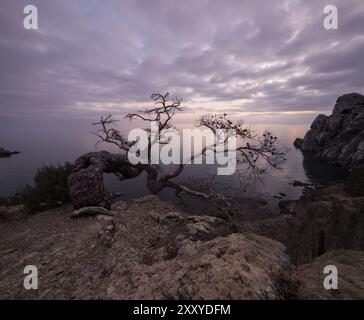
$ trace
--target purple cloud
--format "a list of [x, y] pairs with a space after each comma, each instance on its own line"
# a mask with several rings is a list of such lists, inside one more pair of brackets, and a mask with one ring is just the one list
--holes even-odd
[[184, 97], [185, 102], [192, 110], [199, 111], [199, 100], [211, 101], [211, 112], [219, 104], [224, 110], [243, 111], [278, 111], [329, 110], [338, 95], [355, 91], [364, 92], [364, 63], [362, 58], [364, 50], [364, 4], [361, 0], [329, 1], [339, 9], [339, 29], [327, 31], [322, 27], [323, 11], [326, 1], [224, 1], [220, 0], [156, 1], [79, 0], [75, 1], [31, 1], [38, 7], [40, 31], [26, 31], [23, 27], [23, 7], [30, 2], [7, 0], [2, 4], [0, 16], [0, 117], [52, 116], [83, 117], [91, 116], [104, 110], [118, 111], [120, 106], [137, 105], [147, 101], [150, 93], [158, 91], [169, 91]]

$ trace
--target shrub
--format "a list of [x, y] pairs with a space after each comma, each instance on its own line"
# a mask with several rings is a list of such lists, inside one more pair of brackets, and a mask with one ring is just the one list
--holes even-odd
[[21, 196], [17, 195], [13, 196], [5, 197], [0, 197], [0, 206], [14, 206], [19, 205], [23, 203]]
[[345, 191], [350, 195], [354, 197], [357, 197], [364, 196], [364, 166], [363, 166], [353, 170], [352, 174], [350, 176], [345, 182]]
[[57, 207], [70, 201], [69, 198], [67, 179], [72, 171], [73, 166], [68, 162], [63, 165], [53, 165], [43, 166], [42, 168], [38, 169], [34, 177], [34, 187], [27, 185], [20, 192], [25, 207], [29, 213], [39, 212], [44, 210]]

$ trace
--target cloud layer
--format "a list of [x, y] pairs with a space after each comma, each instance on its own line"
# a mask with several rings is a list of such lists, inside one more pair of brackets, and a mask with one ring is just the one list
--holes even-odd
[[181, 1], [77, 0], [31, 1], [39, 10], [39, 31], [26, 31], [23, 27], [23, 8], [30, 1], [4, 0], [0, 14], [0, 117], [38, 116], [43, 117], [84, 117], [95, 113], [126, 111], [144, 105], [152, 92], [169, 92], [183, 97], [191, 111], [211, 111], [228, 110], [232, 112], [247, 111], [262, 112], [323, 111], [331, 109], [337, 96], [349, 92], [364, 92], [364, 4], [362, 0], [329, 1], [339, 8], [339, 30], [327, 30], [323, 28], [323, 9], [327, 1], [266, 1], [187, 0]]

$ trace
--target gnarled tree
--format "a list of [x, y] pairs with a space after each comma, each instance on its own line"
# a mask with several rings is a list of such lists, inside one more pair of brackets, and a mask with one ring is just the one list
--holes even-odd
[[[157, 142], [162, 145], [170, 143], [164, 136], [165, 132], [175, 129], [172, 121], [175, 114], [183, 110], [181, 99], [170, 97], [169, 93], [165, 94], [152, 94], [151, 98], [154, 103], [153, 107], [134, 113], [129, 113], [124, 117], [131, 121], [139, 119], [144, 122], [157, 124], [159, 131], [157, 136], [153, 135], [148, 130], [148, 143], [147, 148], [148, 162], [134, 164], [129, 161], [128, 154], [138, 141], [128, 141], [115, 126], [117, 122], [110, 114], [101, 118], [99, 122], [93, 124], [99, 128], [94, 134], [99, 138], [98, 143], [108, 143], [116, 146], [122, 151], [117, 154], [104, 151], [87, 153], [76, 160], [73, 173], [69, 176], [69, 188], [71, 201], [76, 209], [88, 206], [101, 206], [109, 209], [112, 202], [112, 195], [105, 187], [103, 181], [103, 173], [112, 173], [121, 180], [132, 179], [146, 172], [146, 184], [151, 194], [157, 194], [166, 188], [174, 189], [177, 197], [181, 198], [185, 194], [201, 199], [218, 208], [221, 213], [232, 222], [234, 210], [239, 206], [238, 202], [231, 197], [215, 191], [211, 182], [203, 191], [195, 189], [188, 185], [177, 182], [177, 178], [183, 171], [186, 163], [191, 163], [196, 156], [206, 156], [207, 152], [216, 152], [215, 144], [209, 145], [205, 144], [198, 155], [194, 154], [169, 170], [162, 169], [159, 165], [153, 164], [150, 157], [152, 145]], [[226, 132], [226, 137], [223, 143], [227, 145], [227, 138], [232, 129], [235, 133], [237, 141], [235, 149], [237, 162], [239, 170], [245, 169], [256, 175], [263, 173], [269, 167], [278, 168], [285, 159], [285, 151], [279, 146], [278, 139], [268, 132], [264, 133], [262, 137], [258, 138], [251, 129], [244, 127], [243, 121], [233, 121], [228, 118], [226, 113], [216, 115], [204, 115], [198, 119], [196, 125], [209, 130], [214, 134], [221, 131]]]

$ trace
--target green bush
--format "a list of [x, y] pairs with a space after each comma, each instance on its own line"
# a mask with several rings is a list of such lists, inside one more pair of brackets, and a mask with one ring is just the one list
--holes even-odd
[[69, 202], [69, 197], [67, 181], [68, 176], [72, 173], [72, 165], [68, 162], [63, 165], [55, 165], [43, 166], [42, 168], [38, 169], [34, 177], [34, 187], [28, 185], [23, 188], [20, 193], [25, 207], [29, 213], [37, 212], [57, 207], [68, 202]]
[[23, 202], [21, 196], [17, 195], [13, 196], [5, 197], [0, 197], [0, 206], [12, 206], [21, 205]]
[[364, 196], [364, 166], [358, 168], [353, 170], [352, 174], [350, 176], [345, 182], [345, 191], [350, 195], [354, 197], [359, 197]]

